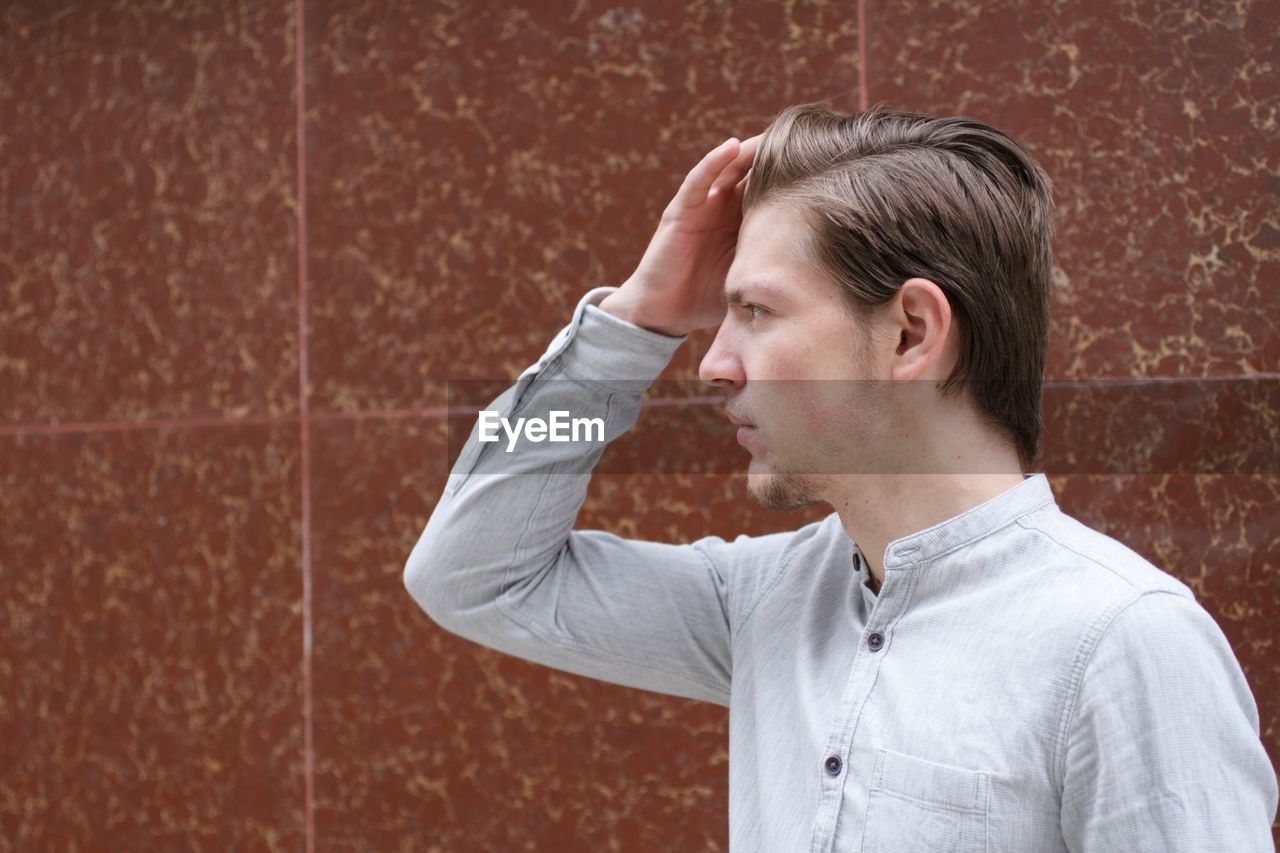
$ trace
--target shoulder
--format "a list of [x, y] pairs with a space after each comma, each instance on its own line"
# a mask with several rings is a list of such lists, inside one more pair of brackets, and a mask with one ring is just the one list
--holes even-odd
[[1039, 551], [1036, 570], [1057, 579], [1049, 585], [1063, 609], [1071, 613], [1079, 632], [1078, 650], [1081, 664], [1090, 659], [1105, 636], [1109, 649], [1138, 649], [1145, 639], [1154, 642], [1218, 639], [1223, 636], [1215, 621], [1198, 601], [1193, 590], [1179, 578], [1156, 565], [1129, 546], [1052, 507], [1019, 520], [1029, 538], [1028, 547]]
[[1235, 727], [1246, 735], [1258, 732], [1258, 709], [1238, 660], [1225, 633], [1188, 586], [1123, 543], [1058, 511], [1040, 513], [1019, 522], [1032, 537], [1027, 544], [1041, 551], [1042, 570], [1054, 577], [1055, 611], [1061, 614], [1074, 646], [1060, 725], [1060, 768], [1070, 747], [1078, 757], [1086, 741], [1092, 749], [1117, 749], [1117, 742], [1142, 731], [1144, 739], [1161, 727], [1182, 726], [1188, 734], [1204, 724]]
[[1053, 506], [1020, 518], [1017, 523], [1025, 530], [1026, 545], [1051, 567], [1068, 570], [1079, 585], [1088, 589], [1094, 602], [1120, 607], [1146, 593], [1164, 592], [1194, 600], [1195, 596], [1189, 586], [1169, 572], [1157, 566], [1131, 547], [1115, 538], [1088, 526]]
[[1045, 626], [1056, 625], [1062, 642], [1070, 652], [1069, 697], [1078, 700], [1082, 686], [1091, 681], [1099, 688], [1115, 675], [1132, 688], [1140, 682], [1147, 693], [1181, 667], [1184, 675], [1197, 668], [1233, 682], [1240, 670], [1224, 633], [1187, 584], [1120, 541], [1086, 525], [1052, 506], [1018, 520], [1022, 530], [1018, 549], [1026, 559], [1021, 590]]

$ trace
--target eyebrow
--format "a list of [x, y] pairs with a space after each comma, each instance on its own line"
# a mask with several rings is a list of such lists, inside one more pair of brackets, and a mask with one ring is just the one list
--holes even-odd
[[759, 297], [766, 301], [774, 301], [783, 296], [784, 292], [782, 288], [774, 286], [772, 282], [767, 280], [749, 280], [743, 284], [730, 287], [726, 287], [720, 300], [726, 304], [742, 305], [750, 301], [752, 297]]

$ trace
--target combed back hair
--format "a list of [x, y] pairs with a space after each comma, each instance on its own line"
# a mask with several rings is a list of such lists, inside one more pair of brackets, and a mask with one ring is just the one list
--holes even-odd
[[761, 138], [743, 197], [743, 214], [760, 205], [777, 205], [799, 214], [809, 229], [797, 251], [815, 270], [843, 290], [852, 318], [863, 321], [895, 296], [905, 281], [917, 276], [934, 282], [948, 299], [958, 339], [958, 360], [940, 390], [945, 398], [967, 385], [983, 421], [1013, 442], [1024, 470], [1029, 470], [1038, 451], [1050, 308], [1053, 223], [1052, 181], [1026, 150], [1004, 132], [970, 117], [937, 117], [876, 106], [852, 116], [825, 108], [825, 101], [788, 107], [777, 116]]

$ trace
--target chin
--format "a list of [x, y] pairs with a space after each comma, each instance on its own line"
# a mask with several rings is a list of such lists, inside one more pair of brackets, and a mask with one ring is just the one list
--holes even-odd
[[761, 471], [751, 471], [756, 467], [754, 459], [747, 476], [748, 493], [759, 503], [767, 509], [778, 511], [787, 511], [798, 510], [820, 501], [813, 483], [808, 479], [799, 475]]

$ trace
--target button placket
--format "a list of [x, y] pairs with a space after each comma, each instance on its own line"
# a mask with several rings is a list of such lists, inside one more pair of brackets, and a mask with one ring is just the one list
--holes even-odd
[[[878, 595], [872, 595], [869, 589], [865, 589], [867, 608], [861, 641], [865, 643], [866, 654], [856, 654], [841, 697], [840, 704], [826, 748], [829, 752], [822, 760], [821, 782], [823, 791], [819, 805], [819, 814], [814, 825], [811, 849], [829, 849], [846, 788], [856, 777], [847, 775], [843, 755], [850, 754], [854, 744], [860, 741], [860, 720], [862, 712], [870, 698], [870, 690], [875, 681], [875, 673], [885, 659], [876, 654], [887, 646], [887, 631], [898, 619], [906, 602], [898, 587], [908, 579], [899, 577], [892, 580], [887, 572]], [[902, 559], [902, 553], [896, 552], [887, 556], [890, 567], [896, 572]]]

